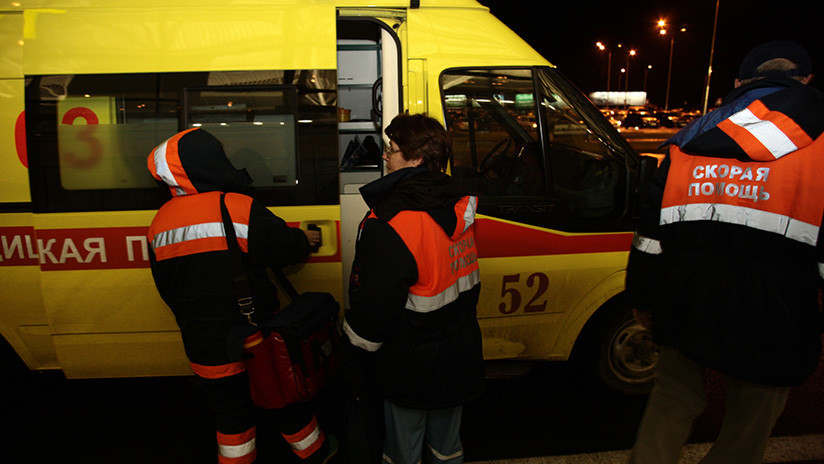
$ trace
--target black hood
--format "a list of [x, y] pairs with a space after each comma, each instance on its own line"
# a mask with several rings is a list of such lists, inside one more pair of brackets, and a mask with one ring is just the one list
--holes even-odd
[[174, 196], [190, 195], [212, 191], [239, 191], [253, 182], [246, 169], [236, 169], [231, 163], [225, 153], [221, 142], [211, 134], [204, 130], [196, 128], [178, 133], [155, 148], [148, 157], [148, 167], [154, 178], [167, 184]]
[[468, 194], [466, 189], [453, 178], [445, 173], [429, 171], [424, 167], [413, 167], [399, 170], [360, 188], [361, 194], [369, 207], [380, 220], [388, 222], [401, 211], [425, 211], [451, 237], [458, 236], [470, 226], [474, 221], [477, 198]]

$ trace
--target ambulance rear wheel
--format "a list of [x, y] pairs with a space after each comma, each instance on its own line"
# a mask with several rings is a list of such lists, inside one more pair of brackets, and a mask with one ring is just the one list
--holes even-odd
[[3, 373], [0, 376], [0, 391], [4, 391], [7, 388], [16, 387], [28, 378], [30, 372], [24, 363], [13, 349], [1, 335], [0, 338], [0, 369]]
[[635, 322], [630, 309], [622, 306], [604, 308], [607, 312], [599, 315], [591, 329], [585, 350], [588, 355], [586, 360], [597, 381], [610, 390], [628, 394], [645, 394], [651, 391], [654, 379], [654, 370], [659, 350], [653, 341], [651, 332]]

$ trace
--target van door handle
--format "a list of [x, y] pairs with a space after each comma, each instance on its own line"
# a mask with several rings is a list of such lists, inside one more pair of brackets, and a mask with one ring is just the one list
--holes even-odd
[[320, 228], [318, 225], [309, 223], [307, 226], [307, 229], [313, 231], [317, 231], [319, 235], [319, 239], [317, 244], [315, 248], [315, 252], [317, 249], [323, 245], [322, 233]]

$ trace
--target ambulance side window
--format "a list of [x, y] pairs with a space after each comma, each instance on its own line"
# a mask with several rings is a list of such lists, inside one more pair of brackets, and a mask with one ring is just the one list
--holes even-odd
[[452, 174], [479, 195], [498, 201], [525, 203], [543, 199], [546, 195], [546, 175], [540, 154], [541, 146], [537, 120], [537, 111], [534, 99], [534, 88], [531, 70], [471, 70], [448, 72], [441, 78], [445, 100], [447, 126], [453, 141]]
[[450, 173], [480, 197], [479, 213], [532, 225], [571, 231], [609, 229], [608, 223], [624, 215], [627, 177], [624, 158], [611, 147], [608, 134], [602, 132], [601, 116], [582, 95], [559, 75], [547, 74], [551, 71], [542, 68], [500, 69], [463, 69], [446, 71], [441, 78], [447, 125], [454, 141]]
[[336, 79], [334, 70], [209, 72], [27, 76], [26, 99], [27, 140], [34, 211], [41, 212], [98, 211], [156, 209], [169, 198], [168, 190], [158, 185], [147, 170], [147, 157], [154, 147], [177, 132], [190, 127], [202, 127], [219, 137], [235, 167], [248, 169], [255, 181], [251, 188], [254, 197], [267, 205], [334, 204], [338, 202], [337, 189]]

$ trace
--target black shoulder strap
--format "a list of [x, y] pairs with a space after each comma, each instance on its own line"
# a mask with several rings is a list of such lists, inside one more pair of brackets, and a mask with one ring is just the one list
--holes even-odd
[[279, 281], [290, 298], [293, 302], [299, 295], [299, 294], [291, 283], [283, 273], [280, 269], [276, 270], [272, 270], [278, 280]]
[[241, 314], [251, 323], [252, 319], [251, 317], [254, 312], [254, 303], [252, 299], [251, 289], [249, 284], [245, 266], [242, 260], [240, 247], [239, 248], [233, 223], [224, 200], [225, 194], [221, 193], [220, 201], [221, 215], [228, 248], [230, 253], [238, 304], [238, 308]]

